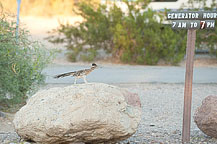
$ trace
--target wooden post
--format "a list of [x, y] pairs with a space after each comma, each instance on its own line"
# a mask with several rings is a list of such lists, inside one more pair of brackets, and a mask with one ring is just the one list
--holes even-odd
[[185, 82], [184, 99], [184, 103], [183, 120], [182, 138], [182, 143], [189, 142], [190, 142], [190, 133], [191, 117], [191, 113], [192, 95], [192, 89], [193, 73], [194, 55], [195, 46], [196, 34], [196, 30], [192, 29], [188, 29], [187, 40], [187, 46], [186, 53], [187, 57], [186, 62], [186, 67]]
[[16, 41], [18, 41], [19, 31], [19, 22], [20, 8], [21, 0], [17, 0], [17, 18], [16, 31]]

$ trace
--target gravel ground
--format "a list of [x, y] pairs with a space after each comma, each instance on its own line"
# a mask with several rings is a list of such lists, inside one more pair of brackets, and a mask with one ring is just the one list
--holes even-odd
[[[141, 144], [181, 144], [182, 118], [183, 112], [184, 90], [184, 84], [156, 84], [149, 84], [125, 85], [118, 85], [122, 87], [128, 88], [128, 90], [139, 94], [141, 100], [142, 106], [142, 119], [139, 127], [137, 133], [130, 138], [126, 141], [121, 143], [128, 143], [126, 142]], [[202, 101], [206, 96], [211, 95], [217, 95], [217, 84], [194, 84], [193, 87], [192, 113], [193, 117], [194, 112], [198, 106], [200, 106]], [[198, 144], [217, 144], [217, 139], [211, 138], [202, 133], [197, 127], [192, 118], [191, 129], [191, 143]]]
[[[124, 141], [120, 142], [120, 144], [128, 144], [126, 143], [135, 144], [181, 144], [182, 119], [184, 87], [184, 84], [172, 84], [146, 83], [144, 84], [116, 84], [116, 85], [127, 89], [132, 92], [138, 93], [141, 99], [142, 107], [142, 119], [139, 127], [137, 132], [133, 136], [128, 139]], [[200, 106], [202, 101], [206, 96], [211, 95], [217, 95], [217, 84], [193, 84], [193, 90], [192, 111], [192, 115], [198, 106]], [[196, 144], [217, 144], [217, 139], [211, 138], [202, 133], [197, 127], [193, 121], [192, 117], [191, 134], [191, 143]], [[16, 133], [12, 130], [8, 132], [2, 131], [2, 128], [0, 126], [0, 143], [17, 142], [19, 138]], [[57, 86], [67, 86], [60, 84], [58, 85], [47, 85], [46, 88]]]

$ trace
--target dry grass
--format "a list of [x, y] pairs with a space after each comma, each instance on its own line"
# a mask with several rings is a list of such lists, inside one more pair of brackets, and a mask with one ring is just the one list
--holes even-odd
[[[70, 16], [72, 16], [76, 14], [72, 11], [74, 7], [75, 9], [75, 4], [82, 0], [23, 0], [21, 1], [21, 5], [20, 14], [23, 16], [43, 16], [43, 17], [59, 15]], [[0, 2], [5, 10], [15, 14], [17, 10], [17, 4], [16, 0], [1, 0]], [[99, 0], [90, 0], [93, 1], [94, 3], [98, 3], [101, 1]]]

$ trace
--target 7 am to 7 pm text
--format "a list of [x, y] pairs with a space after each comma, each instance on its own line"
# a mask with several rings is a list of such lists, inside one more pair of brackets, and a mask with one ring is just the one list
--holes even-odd
[[215, 21], [213, 20], [205, 20], [201, 21], [197, 20], [193, 20], [189, 21], [190, 20], [186, 21], [188, 20], [184, 21], [176, 20], [177, 21], [172, 21], [172, 28], [175, 29], [213, 29], [215, 26]]

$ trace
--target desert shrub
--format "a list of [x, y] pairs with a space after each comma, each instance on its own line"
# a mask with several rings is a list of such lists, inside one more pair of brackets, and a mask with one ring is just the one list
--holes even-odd
[[8, 16], [1, 12], [0, 19], [0, 102], [1, 108], [7, 108], [15, 106], [17, 104], [24, 104], [27, 98], [28, 94], [30, 94], [36, 90], [40, 84], [43, 84], [45, 76], [41, 73], [43, 69], [50, 60], [50, 53], [47, 53], [38, 42], [33, 42], [28, 39], [28, 33], [25, 29], [20, 29], [19, 33], [19, 37], [16, 37], [15, 32], [16, 34], [16, 25], [12, 17]]
[[[150, 9], [142, 13], [138, 10], [131, 9], [129, 16], [121, 20], [120, 24], [116, 25], [114, 31], [113, 29], [114, 37], [113, 42], [115, 47], [114, 49], [115, 53], [117, 51], [119, 56], [123, 62], [134, 62], [140, 64], [156, 64], [159, 60], [163, 60], [168, 63], [177, 64], [183, 58], [185, 51], [186, 37], [184, 31], [177, 31], [173, 30], [168, 26], [162, 23], [163, 18], [159, 12], [155, 12]], [[154, 16], [158, 16], [161, 18], [160, 23]]]
[[66, 42], [68, 48], [72, 50], [72, 58], [75, 62], [79, 55], [86, 54], [87, 58], [83, 60], [93, 60], [98, 53], [98, 49], [104, 49], [107, 53], [111, 53], [112, 57], [126, 63], [149, 64], [157, 64], [159, 60], [163, 60], [168, 63], [175, 64], [184, 58], [186, 43], [186, 31], [179, 31], [173, 30], [168, 26], [163, 24], [164, 16], [165, 13], [157, 12], [147, 8], [148, 1], [135, 1], [133, 2], [123, 1], [129, 11], [124, 11], [114, 3], [110, 5], [99, 5], [97, 8], [90, 4], [82, 3], [78, 5], [79, 10], [77, 13], [85, 19], [78, 26], [66, 25], [61, 24], [60, 27], [52, 32], [60, 34], [57, 37], [53, 36], [49, 37], [51, 42], [63, 43]]
[[72, 61], [76, 61], [77, 60], [77, 56], [80, 56], [83, 60], [90, 61], [94, 60], [95, 57], [97, 53], [97, 50], [102, 48], [106, 50], [107, 51], [109, 51], [109, 43], [111, 43], [112, 32], [108, 31], [109, 27], [109, 23], [110, 24], [109, 20], [105, 14], [106, 10], [106, 6], [100, 6], [95, 10], [93, 5], [84, 3], [78, 4], [79, 10], [80, 11], [76, 11], [77, 14], [82, 16], [85, 20], [86, 21], [78, 25], [80, 26], [74, 26], [67, 24], [65, 25], [61, 24], [59, 28], [53, 31], [54, 33], [58, 33], [60, 37], [51, 36], [49, 37], [50, 41], [50, 42], [57, 43], [66, 43], [68, 49], [72, 50], [72, 52], [69, 56]]

